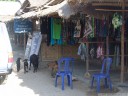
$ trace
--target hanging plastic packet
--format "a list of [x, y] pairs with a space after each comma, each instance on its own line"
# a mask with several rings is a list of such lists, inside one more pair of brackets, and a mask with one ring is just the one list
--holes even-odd
[[95, 52], [94, 48], [91, 48], [90, 50], [90, 54], [92, 60], [94, 58], [94, 54]]
[[78, 20], [76, 25], [74, 33], [74, 37], [75, 37], [79, 38], [81, 33], [81, 27], [80, 20]]
[[120, 26], [122, 25], [122, 16], [116, 13], [115, 13], [112, 20], [112, 23], [114, 27], [114, 29], [116, 29]]

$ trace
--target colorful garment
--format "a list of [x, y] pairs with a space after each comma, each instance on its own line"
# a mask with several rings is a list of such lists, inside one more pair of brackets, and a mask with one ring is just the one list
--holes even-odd
[[57, 18], [53, 18], [53, 23], [52, 21], [53, 25], [53, 33], [52, 36], [53, 34], [53, 39], [60, 39], [61, 35], [61, 19]]
[[92, 27], [90, 23], [90, 21], [87, 21], [85, 25], [84, 36], [85, 37], [92, 33]]
[[[62, 45], [64, 43], [62, 41], [61, 30], [60, 33], [57, 33], [58, 32], [60, 31], [58, 31], [55, 32], [55, 28], [56, 30], [57, 28], [56, 27], [58, 26], [54, 25], [54, 18], [51, 18], [51, 45], [56, 45], [54, 44]], [[58, 34], [56, 36], [55, 33], [56, 33]], [[58, 27], [58, 29], [58, 30], [60, 29]], [[59, 37], [59, 35], [60, 35], [60, 36]], [[53, 37], [54, 37], [54, 38], [53, 39]], [[56, 39], [55, 40], [55, 38], [56, 38]], [[58, 38], [60, 39], [57, 39]]]
[[53, 38], [53, 30], [52, 32], [53, 28], [53, 18], [51, 18], [51, 45], [54, 45], [55, 44], [55, 40]]

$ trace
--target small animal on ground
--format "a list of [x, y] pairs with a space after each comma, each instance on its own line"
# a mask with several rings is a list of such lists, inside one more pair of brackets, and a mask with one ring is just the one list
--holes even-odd
[[16, 62], [17, 68], [17, 72], [21, 71], [20, 70], [20, 62], [21, 58], [17, 58]]
[[26, 58], [24, 61], [23, 59], [24, 65], [24, 73], [28, 72], [28, 60]]
[[38, 55], [34, 54], [33, 53], [30, 57], [30, 68], [29, 68], [31, 71], [31, 65], [32, 63], [34, 68], [33, 72], [37, 72], [38, 66]]
[[48, 68], [51, 69], [51, 76], [54, 78], [58, 69], [58, 65], [57, 61], [54, 61], [48, 64]]

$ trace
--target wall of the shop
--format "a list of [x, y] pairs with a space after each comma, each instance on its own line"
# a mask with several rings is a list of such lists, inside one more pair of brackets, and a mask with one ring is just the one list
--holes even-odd
[[60, 46], [57, 45], [53, 46], [47, 46], [47, 44], [46, 43], [42, 43], [41, 46], [41, 51], [42, 61], [52, 61], [57, 60], [58, 57], [59, 59], [60, 51], [61, 51], [60, 48], [61, 50]]
[[66, 45], [61, 47], [62, 49], [62, 50], [61, 52], [62, 56], [66, 57], [70, 57], [79, 58], [78, 54], [77, 56], [78, 48], [79, 44], [75, 44], [77, 45]]
[[41, 48], [41, 55], [42, 61], [54, 61], [59, 59], [57, 58], [64, 57], [70, 57], [79, 58], [78, 54], [77, 56], [78, 45], [71, 45], [61, 46], [59, 45], [49, 46], [48, 47], [46, 43], [42, 43]]

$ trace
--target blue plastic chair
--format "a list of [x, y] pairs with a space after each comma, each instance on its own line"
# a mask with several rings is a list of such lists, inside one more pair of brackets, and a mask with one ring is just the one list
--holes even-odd
[[57, 87], [57, 81], [58, 77], [61, 77], [62, 79], [62, 84], [61, 82], [62, 86], [62, 90], [64, 90], [64, 77], [67, 76], [68, 84], [69, 87], [70, 85], [71, 89], [73, 88], [72, 79], [72, 74], [73, 66], [74, 58], [67, 57], [63, 57], [59, 59], [58, 62], [58, 70], [56, 74], [55, 81], [55, 87]]
[[[112, 89], [112, 85], [110, 77], [110, 72], [109, 74], [110, 67], [112, 63], [112, 58], [107, 58], [103, 60], [101, 72], [96, 74], [93, 74], [92, 76], [91, 87], [92, 89], [93, 85], [94, 79], [97, 80], [97, 88], [96, 86], [97, 92], [100, 92], [100, 81], [102, 78], [105, 79], [105, 88], [108, 88], [108, 84], [109, 82], [109, 87], [111, 91]], [[106, 66], [105, 67], [105, 65], [106, 65]]]

